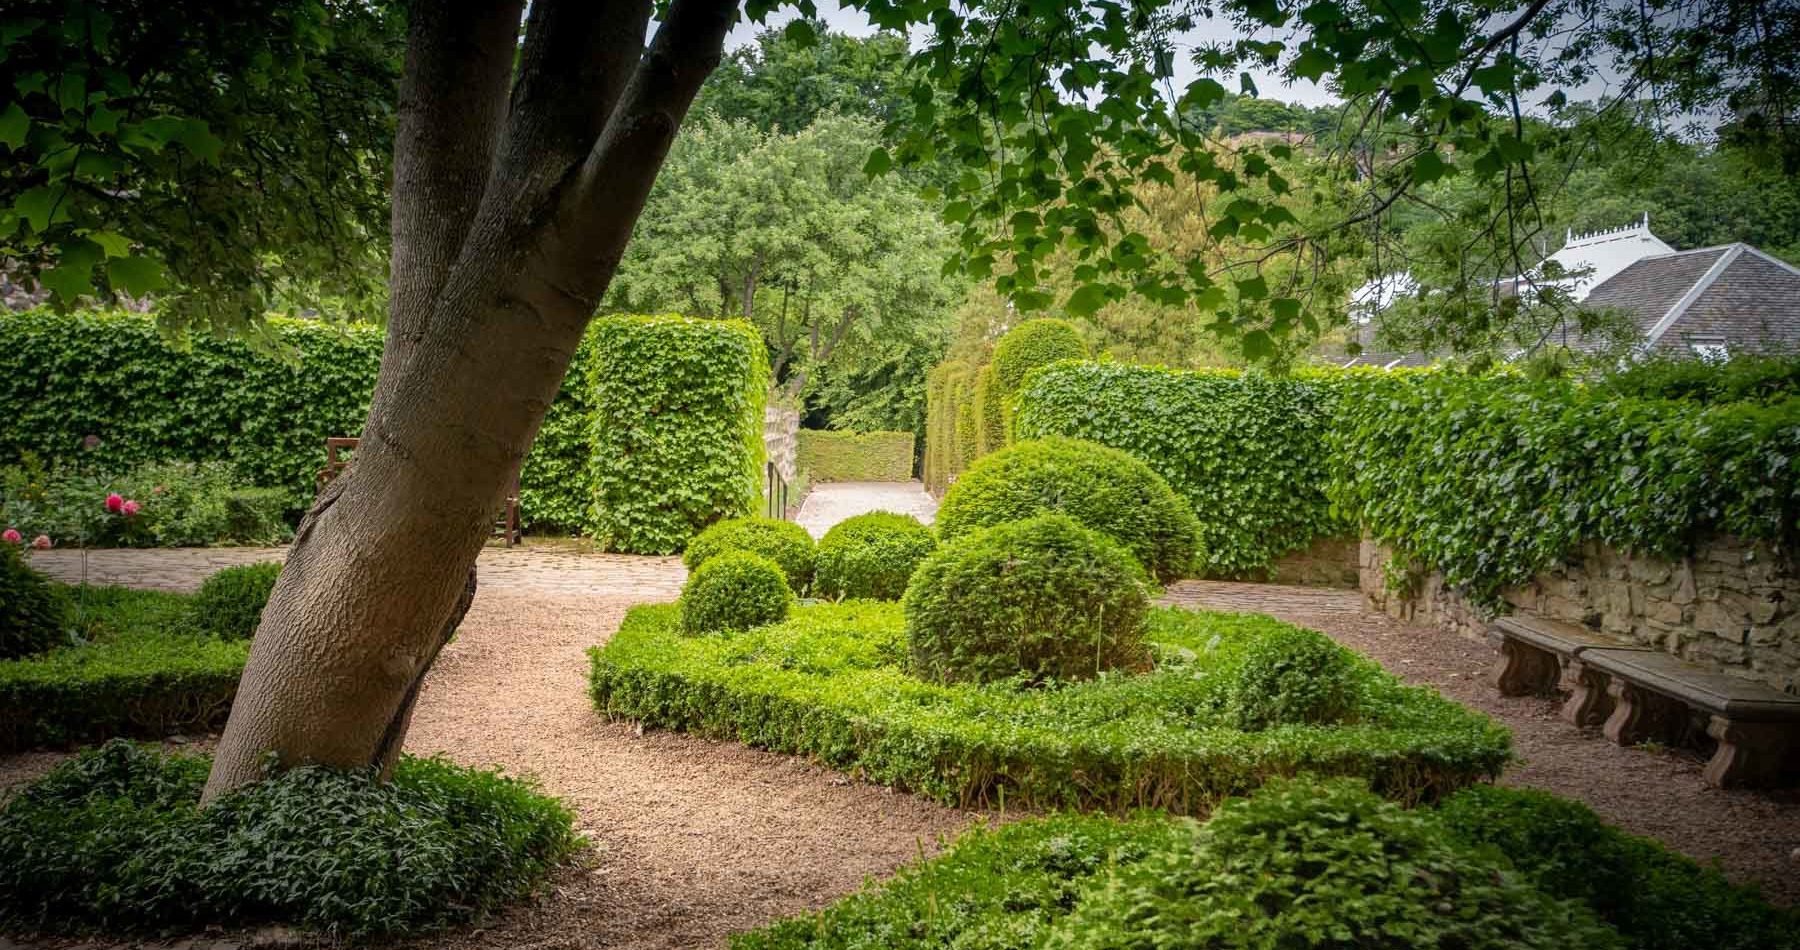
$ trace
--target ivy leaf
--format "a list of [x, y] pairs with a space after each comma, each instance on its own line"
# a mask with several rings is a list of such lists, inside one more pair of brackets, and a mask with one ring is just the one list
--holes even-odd
[[108, 266], [109, 281], [115, 287], [134, 297], [141, 297], [167, 286], [160, 262], [141, 256], [129, 256], [112, 260]]
[[0, 112], [0, 143], [5, 143], [9, 150], [15, 150], [25, 144], [31, 123], [30, 119], [18, 102], [14, 101], [9, 103], [6, 109]]

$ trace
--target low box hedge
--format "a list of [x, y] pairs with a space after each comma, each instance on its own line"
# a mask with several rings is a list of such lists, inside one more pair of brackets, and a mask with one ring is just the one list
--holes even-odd
[[1199, 814], [1224, 796], [1256, 787], [1268, 778], [1305, 771], [1365, 777], [1383, 794], [1403, 800], [1431, 799], [1498, 772], [1509, 758], [1510, 737], [1501, 726], [1426, 689], [1406, 686], [1366, 659], [1355, 658], [1356, 706], [1351, 724], [1243, 731], [1232, 726], [1231, 687], [1249, 644], [1289, 627], [1269, 617], [1154, 609], [1147, 637], [1157, 658], [1156, 671], [1053, 687], [926, 683], [906, 673], [904, 620], [898, 604], [850, 602], [801, 606], [782, 624], [724, 636], [691, 638], [679, 634], [677, 606], [634, 607], [608, 645], [591, 650], [591, 697], [602, 714], [812, 757], [868, 778], [958, 805], [1123, 809], [1142, 806]]
[[189, 596], [118, 588], [68, 588], [67, 593], [77, 613], [81, 642], [33, 656], [0, 662], [0, 751], [95, 741], [115, 736], [159, 737], [182, 731], [209, 731], [223, 726], [250, 648], [247, 641], [231, 642], [192, 632]]

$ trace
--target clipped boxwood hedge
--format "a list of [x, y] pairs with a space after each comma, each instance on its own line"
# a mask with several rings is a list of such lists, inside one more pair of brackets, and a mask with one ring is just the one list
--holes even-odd
[[0, 661], [39, 654], [68, 641], [69, 605], [60, 588], [26, 562], [17, 543], [0, 541]]
[[809, 483], [832, 482], [902, 482], [912, 480], [915, 437], [911, 431], [877, 431], [865, 432], [801, 429], [797, 433], [796, 469], [802, 474], [802, 481]]
[[767, 517], [753, 516], [727, 519], [712, 524], [689, 541], [683, 553], [683, 564], [690, 571], [696, 571], [711, 559], [728, 552], [741, 551], [757, 554], [774, 562], [785, 575], [789, 586], [796, 592], [807, 592], [815, 573], [816, 545], [810, 534], [797, 523]]
[[1060, 361], [1085, 359], [1088, 355], [1086, 346], [1078, 329], [1068, 321], [1052, 318], [1040, 318], [1025, 321], [1002, 335], [995, 344], [992, 357], [995, 381], [1001, 393], [1008, 396], [1017, 392], [1032, 370]]
[[248, 654], [248, 641], [227, 641], [193, 632], [190, 596], [107, 587], [62, 589], [79, 607], [79, 632], [86, 642], [26, 658], [0, 661], [0, 751], [94, 741], [116, 736], [155, 738], [178, 732], [205, 732], [223, 726]]
[[690, 638], [679, 630], [679, 607], [636, 606], [607, 645], [592, 650], [591, 695], [602, 714], [801, 755], [952, 804], [1123, 809], [1142, 805], [1199, 814], [1226, 795], [1251, 789], [1272, 777], [1306, 770], [1367, 777], [1385, 794], [1402, 799], [1432, 798], [1499, 771], [1509, 757], [1509, 737], [1501, 726], [1426, 689], [1406, 686], [1369, 661], [1356, 657], [1358, 719], [1353, 725], [1281, 727], [1246, 733], [1230, 723], [1229, 697], [1234, 673], [1250, 643], [1288, 627], [1268, 617], [1155, 609], [1146, 638], [1157, 655], [1155, 672], [1112, 676], [1056, 688], [927, 683], [907, 674], [904, 620], [898, 605], [859, 601], [798, 607], [786, 622], [724, 637]]
[[589, 359], [592, 504], [586, 530], [609, 550], [664, 555], [681, 550], [695, 533], [718, 519], [747, 515], [756, 508], [762, 479], [764, 409], [770, 377], [761, 333], [741, 320], [705, 320], [674, 316], [611, 316], [593, 321], [593, 351]]
[[379, 781], [373, 769], [344, 772], [313, 766], [290, 769], [227, 794], [203, 809], [196, 807], [211, 764], [205, 757], [164, 755], [119, 740], [65, 763], [0, 803], [0, 927], [77, 933], [97, 929], [156, 933], [218, 925], [290, 924], [338, 938], [393, 937], [476, 918], [499, 904], [532, 894], [550, 870], [581, 847], [569, 810], [520, 780], [435, 759], [400, 758], [390, 781]]
[[682, 631], [694, 635], [750, 629], [778, 621], [786, 617], [796, 599], [779, 564], [766, 557], [744, 550], [730, 550], [708, 559], [687, 580], [680, 599]]
[[1051, 438], [1018, 443], [978, 460], [946, 493], [935, 520], [940, 535], [947, 542], [977, 530], [1048, 513], [1061, 513], [1120, 542], [1157, 580], [1168, 581], [1187, 576], [1193, 567], [1199, 524], [1189, 507], [1152, 468], [1130, 454], [1103, 445], [1066, 438]]
[[191, 607], [191, 616], [194, 628], [222, 639], [248, 640], [255, 634], [263, 612], [277, 582], [282, 566], [278, 561], [224, 567], [207, 578], [196, 592]]

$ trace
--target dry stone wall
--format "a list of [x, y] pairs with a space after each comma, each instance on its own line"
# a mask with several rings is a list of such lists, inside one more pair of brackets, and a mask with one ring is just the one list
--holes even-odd
[[[1541, 617], [1581, 625], [1622, 642], [1653, 646], [1701, 665], [1765, 683], [1786, 692], [1800, 694], [1800, 570], [1791, 558], [1764, 545], [1721, 536], [1701, 542], [1691, 556], [1675, 561], [1632, 555], [1593, 543], [1526, 584], [1503, 592], [1509, 606]], [[1475, 638], [1483, 636], [1491, 617], [1445, 586], [1438, 575], [1392, 571], [1392, 552], [1366, 539], [1360, 546], [1359, 584], [1372, 607], [1402, 619], [1435, 624]]]

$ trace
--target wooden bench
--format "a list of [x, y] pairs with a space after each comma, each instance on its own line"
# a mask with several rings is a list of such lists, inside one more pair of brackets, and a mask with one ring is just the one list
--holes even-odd
[[1506, 696], [1549, 695], [1561, 690], [1570, 694], [1561, 711], [1561, 718], [1578, 726], [1600, 725], [1610, 711], [1611, 702], [1604, 677], [1588, 669], [1580, 659], [1585, 652], [1596, 649], [1646, 650], [1602, 637], [1580, 626], [1526, 615], [1502, 616], [1490, 629], [1489, 637], [1500, 653], [1492, 678], [1500, 693]]
[[1689, 710], [1707, 716], [1706, 731], [1718, 744], [1703, 773], [1710, 784], [1727, 787], [1774, 784], [1781, 776], [1785, 758], [1800, 731], [1800, 698], [1743, 678], [1707, 670], [1660, 651], [1602, 648], [1583, 651], [1581, 661], [1586, 668], [1609, 679], [1613, 708], [1604, 725], [1604, 734], [1613, 742], [1627, 746], [1652, 739], [1676, 740], [1687, 723]]

